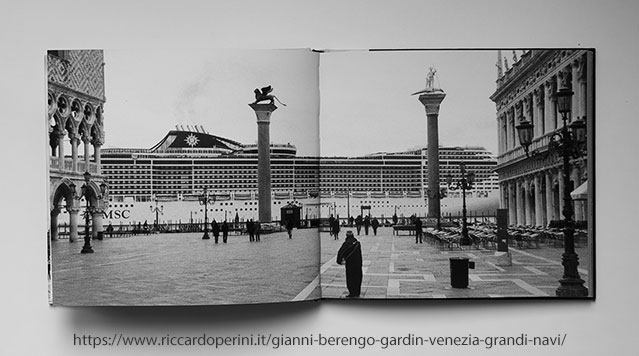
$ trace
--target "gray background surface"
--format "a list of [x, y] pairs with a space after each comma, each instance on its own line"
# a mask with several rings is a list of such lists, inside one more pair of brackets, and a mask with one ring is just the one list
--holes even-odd
[[[391, 350], [327, 347], [268, 349], [150, 348], [93, 349], [73, 346], [73, 334], [111, 335], [121, 332], [133, 335], [230, 335], [267, 333], [297, 336], [322, 333], [334, 336], [402, 336], [412, 333], [442, 336], [500, 336], [568, 334], [565, 347], [541, 349], [529, 347], [516, 350], [524, 355], [571, 355], [628, 354], [637, 332], [636, 232], [636, 156], [638, 59], [637, 38], [638, 3], [631, 1], [492, 1], [488, 2], [458, 1], [428, 3], [421, 1], [238, 1], [230, 2], [180, 1], [116, 1], [103, 2], [43, 1], [3, 2], [0, 18], [0, 99], [2, 110], [2, 186], [0, 257], [1, 292], [0, 297], [0, 355], [83, 355], [258, 354], [388, 354]], [[46, 272], [46, 135], [44, 129], [46, 80], [43, 56], [47, 48], [195, 48], [199, 47], [318, 48], [384, 48], [533, 47], [597, 47], [596, 91], [597, 217], [597, 298], [596, 302], [514, 301], [365, 302], [359, 303], [334, 302], [264, 306], [189, 308], [52, 308], [47, 305]], [[401, 354], [512, 354], [513, 348], [484, 349], [480, 348], [397, 348]]]

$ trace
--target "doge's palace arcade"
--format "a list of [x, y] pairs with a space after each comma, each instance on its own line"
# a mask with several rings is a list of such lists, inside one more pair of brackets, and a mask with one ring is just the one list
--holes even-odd
[[[509, 56], [502, 59], [502, 51], [499, 52], [497, 66], [498, 71], [497, 88], [490, 99], [496, 103], [498, 130], [498, 163], [495, 169], [499, 176], [501, 207], [509, 210], [509, 225], [546, 226], [553, 220], [562, 220], [563, 201], [565, 185], [562, 170], [562, 161], [559, 155], [547, 154], [553, 135], [562, 128], [562, 120], [557, 111], [556, 93], [560, 85], [574, 92], [569, 123], [582, 118], [586, 123], [588, 136], [593, 137], [593, 53], [588, 50], [559, 49], [555, 50], [526, 50], [518, 59], [516, 51], [512, 51], [512, 67], [508, 63]], [[570, 159], [572, 190], [589, 191], [587, 178], [588, 166], [593, 162], [589, 158], [593, 151], [590, 143], [585, 154], [578, 158]], [[520, 144], [516, 127], [522, 122], [530, 122], [534, 125], [532, 143], [528, 149], [532, 154], [528, 157]], [[574, 221], [587, 221], [589, 214], [586, 194], [581, 194], [576, 200], [573, 195]]]
[[[50, 231], [51, 239], [58, 239], [58, 218], [61, 213], [69, 213], [68, 224], [69, 241], [73, 242], [79, 237], [78, 226], [83, 221], [92, 221], [92, 237], [96, 238], [102, 229], [103, 212], [107, 208], [106, 189], [100, 167], [100, 149], [104, 142], [104, 125], [103, 106], [105, 102], [104, 83], [104, 59], [102, 50], [52, 50], [47, 52], [48, 98], [48, 107], [46, 121], [49, 136], [48, 143], [50, 147], [49, 167], [50, 187], [49, 185]], [[90, 216], [83, 220], [79, 213], [86, 210]]]

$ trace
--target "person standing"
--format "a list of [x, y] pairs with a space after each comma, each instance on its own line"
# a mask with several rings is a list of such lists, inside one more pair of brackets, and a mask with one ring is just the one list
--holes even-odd
[[288, 219], [286, 223], [286, 229], [290, 240], [292, 237], [292, 232], [294, 225], [292, 219]]
[[373, 231], [373, 232], [376, 237], [377, 231], [377, 230], [380, 224], [378, 220], [374, 217], [371, 223], [371, 224]]
[[339, 220], [336, 219], [332, 221], [331, 232], [334, 237], [334, 240], [338, 240], [339, 239], [339, 235], [340, 229]]
[[254, 240], [254, 232], [255, 232], [253, 219], [251, 219], [246, 223], [247, 227], [247, 232], [249, 236], [249, 242], [253, 242]]
[[228, 234], [229, 228], [229, 226], [226, 220], [223, 223], [221, 228], [222, 232], [223, 243], [227, 243]]
[[370, 215], [367, 215], [364, 220], [364, 227], [365, 235], [368, 235], [369, 231], [370, 223], [371, 225]]
[[218, 223], [217, 223], [215, 219], [213, 219], [212, 224], [212, 232], [214, 236], [215, 243], [217, 244], [219, 240], [220, 227]]
[[254, 241], [259, 242], [260, 240], [260, 234], [261, 226], [259, 220], [256, 220], [254, 223], [254, 228], [253, 226], [254, 232]]
[[415, 229], [416, 243], [423, 243], [423, 236], [422, 227], [422, 223], [420, 218], [416, 217], [414, 221], [415, 221]]
[[329, 233], [332, 237], [333, 233], [332, 231], [333, 229], [335, 219], [332, 214], [331, 214], [329, 218], [328, 219], [329, 229]]
[[355, 220], [355, 222], [357, 234], [359, 237], [361, 229], [362, 225], [362, 216], [360, 215], [359, 214]]
[[349, 293], [346, 298], [359, 298], [361, 293], [362, 273], [362, 256], [360, 243], [354, 236], [353, 231], [347, 231], [345, 240], [337, 254], [337, 263], [341, 265], [345, 263], [346, 273], [346, 282]]

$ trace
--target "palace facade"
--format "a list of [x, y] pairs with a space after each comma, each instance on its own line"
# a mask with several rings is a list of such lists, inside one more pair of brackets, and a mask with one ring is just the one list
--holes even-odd
[[[506, 58], [502, 63], [501, 50], [498, 56], [498, 71], [497, 88], [490, 98], [496, 104], [498, 128], [498, 151], [496, 171], [499, 177], [500, 197], [500, 206], [509, 210], [509, 225], [546, 226], [552, 221], [562, 219], [564, 189], [570, 189], [575, 213], [574, 221], [587, 221], [592, 214], [592, 204], [588, 204], [588, 192], [593, 192], [593, 180], [588, 181], [588, 175], [593, 173], [594, 80], [594, 51], [581, 49], [525, 50], [519, 59], [512, 50], [514, 63], [510, 68]], [[560, 77], [564, 80], [563, 84], [573, 91], [572, 108], [568, 124], [581, 118], [586, 122], [588, 141], [584, 154], [571, 160], [571, 182], [564, 182], [561, 155], [549, 151], [553, 137], [563, 126], [561, 115], [557, 111], [555, 95], [558, 89]], [[534, 124], [534, 138], [528, 150], [534, 154], [528, 155], [520, 144], [516, 126], [525, 121]]]
[[104, 87], [103, 50], [49, 50], [46, 57], [47, 63], [48, 91], [46, 121], [49, 137], [48, 143], [51, 149], [49, 159], [49, 203], [51, 230], [51, 238], [56, 240], [58, 231], [58, 218], [61, 212], [69, 213], [70, 241], [75, 240], [78, 236], [79, 214], [82, 209], [91, 214], [93, 237], [97, 237], [98, 231], [102, 231], [102, 219], [104, 211], [107, 207], [104, 180], [101, 170], [101, 147], [104, 142], [104, 123], [103, 108], [106, 101]]

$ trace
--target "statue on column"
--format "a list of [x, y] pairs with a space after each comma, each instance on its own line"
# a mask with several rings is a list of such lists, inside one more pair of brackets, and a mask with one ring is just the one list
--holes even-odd
[[283, 103], [274, 95], [269, 93], [273, 92], [273, 88], [269, 85], [269, 86], [261, 88], [261, 89], [256, 88], [254, 91], [255, 95], [255, 100], [252, 104], [257, 104], [262, 101], [269, 101], [269, 104], [274, 104], [274, 100], [278, 100], [276, 101], [285, 107], [287, 105]]
[[433, 90], [434, 88], [434, 77], [436, 73], [436, 70], [432, 67], [429, 68], [429, 73], [427, 74], [426, 81], [426, 90]]

